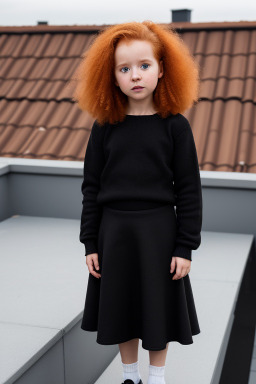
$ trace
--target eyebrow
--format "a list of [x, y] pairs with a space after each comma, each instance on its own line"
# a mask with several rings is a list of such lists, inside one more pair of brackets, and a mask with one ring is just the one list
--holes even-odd
[[[139, 60], [139, 62], [154, 62], [150, 59], [147, 58]], [[128, 62], [125, 62], [120, 64], [119, 64], [115, 67], [119, 68], [117, 67], [121, 67], [128, 64], [126, 63]]]

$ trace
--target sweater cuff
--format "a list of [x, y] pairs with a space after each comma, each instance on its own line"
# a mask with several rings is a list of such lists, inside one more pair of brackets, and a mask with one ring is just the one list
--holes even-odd
[[96, 241], [92, 240], [87, 240], [84, 245], [85, 245], [85, 256], [90, 255], [88, 254], [98, 253], [98, 249], [97, 246]]
[[179, 245], [177, 245], [174, 250], [173, 255], [175, 257], [181, 257], [189, 260], [192, 261], [192, 250], [186, 247]]

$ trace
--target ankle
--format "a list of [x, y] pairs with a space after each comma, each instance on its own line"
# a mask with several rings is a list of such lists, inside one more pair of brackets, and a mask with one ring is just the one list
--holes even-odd
[[126, 364], [122, 362], [123, 372], [123, 379], [125, 380], [129, 379], [133, 381], [135, 383], [133, 384], [137, 384], [140, 382], [141, 378], [139, 371], [139, 361], [138, 361], [131, 364]]
[[165, 381], [164, 375], [165, 369], [165, 365], [160, 367], [158, 366], [154, 366], [150, 364], [149, 365], [149, 375], [147, 384], [166, 384]]

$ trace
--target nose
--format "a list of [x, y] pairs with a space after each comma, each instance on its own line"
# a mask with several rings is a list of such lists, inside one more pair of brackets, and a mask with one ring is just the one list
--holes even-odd
[[133, 68], [131, 72], [131, 77], [133, 81], [136, 81], [140, 79], [141, 77], [140, 73], [139, 72], [136, 68]]

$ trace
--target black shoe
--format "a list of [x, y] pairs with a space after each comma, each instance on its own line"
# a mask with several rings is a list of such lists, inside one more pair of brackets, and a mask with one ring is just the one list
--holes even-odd
[[[136, 384], [132, 381], [134, 380], [128, 379], [127, 379], [121, 384]], [[142, 380], [140, 380], [138, 384], [143, 384]]]

